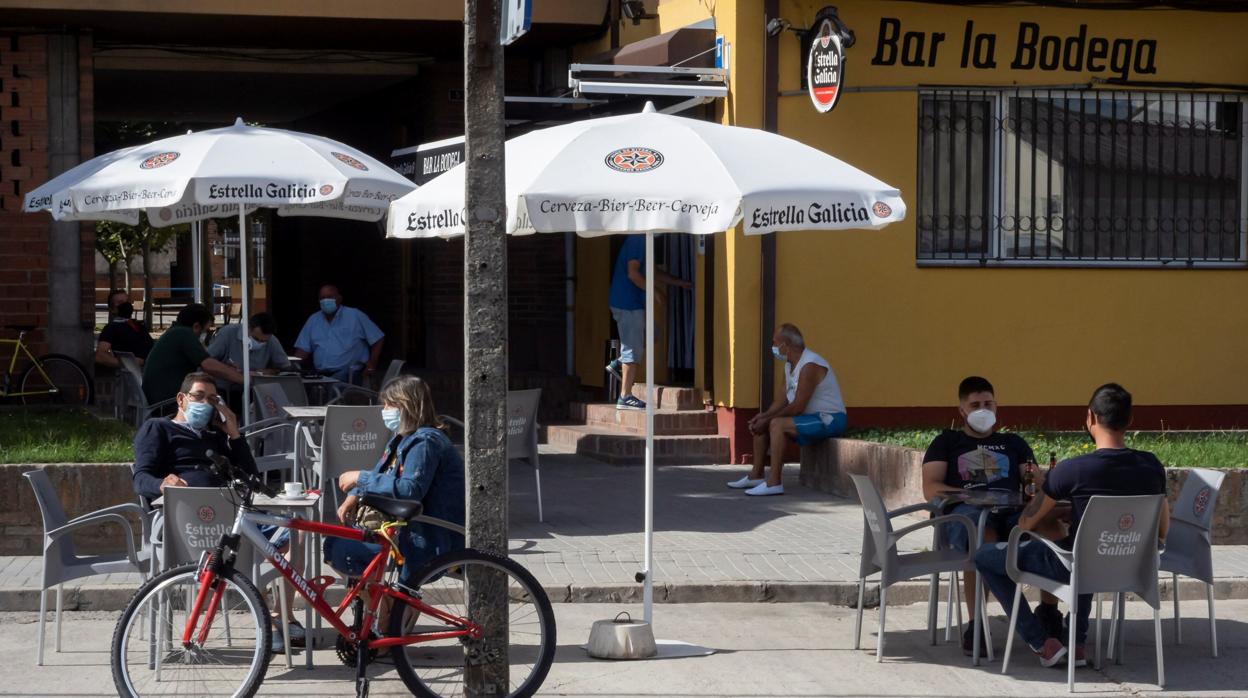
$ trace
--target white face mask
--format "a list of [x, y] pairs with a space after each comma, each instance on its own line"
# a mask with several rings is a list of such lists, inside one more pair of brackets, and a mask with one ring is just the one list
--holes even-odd
[[996, 422], [996, 414], [992, 410], [984, 409], [980, 409], [969, 413], [966, 417], [966, 421], [969, 427], [974, 431], [978, 433], [985, 434], [990, 433]]

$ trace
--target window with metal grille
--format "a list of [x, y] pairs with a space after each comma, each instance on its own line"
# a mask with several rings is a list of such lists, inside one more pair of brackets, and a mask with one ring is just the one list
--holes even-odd
[[1245, 266], [1248, 259], [1244, 202], [1248, 195], [1248, 179], [1245, 175], [1245, 111], [1242, 96], [1221, 94], [1061, 90], [1019, 91], [966, 91], [927, 92], [920, 96], [917, 258], [921, 265], [961, 264], [1135, 266], [1178, 264], [1197, 266]]

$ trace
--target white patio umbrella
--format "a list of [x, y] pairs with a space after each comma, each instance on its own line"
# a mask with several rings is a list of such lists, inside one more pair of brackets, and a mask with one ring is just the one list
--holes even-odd
[[[903, 219], [906, 211], [899, 190], [829, 155], [797, 141], [760, 130], [728, 126], [655, 112], [650, 103], [642, 113], [587, 120], [532, 132], [507, 141], [505, 157], [508, 212], [507, 229], [510, 234], [575, 232], [583, 236], [629, 233], [646, 233], [646, 372], [649, 391], [646, 402], [644, 592], [645, 621], [652, 621], [654, 418], [653, 234], [667, 232], [710, 234], [727, 230], [742, 222], [746, 235], [792, 230], [876, 229]], [[465, 170], [462, 164], [391, 204], [386, 233], [393, 237], [448, 237], [465, 234]]]
[[[137, 222], [139, 210], [146, 210], [153, 225], [167, 225], [238, 213], [243, 321], [250, 316], [250, 280], [247, 268], [247, 214], [260, 207], [277, 207], [279, 215], [315, 215], [367, 221], [380, 221], [389, 202], [415, 189], [411, 182], [381, 162], [337, 141], [311, 134], [245, 125], [240, 117], [231, 127], [188, 133], [105, 154], [70, 169], [26, 195], [24, 211], [50, 210], [58, 220], [90, 220], [107, 219]], [[247, 420], [250, 383], [250, 364], [246, 332], [241, 332], [244, 382], [242, 419]]]

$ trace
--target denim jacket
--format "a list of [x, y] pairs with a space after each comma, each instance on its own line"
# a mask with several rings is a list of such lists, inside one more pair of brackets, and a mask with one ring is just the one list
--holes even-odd
[[[376, 494], [392, 498], [418, 500], [424, 505], [424, 514], [463, 526], [465, 519], [465, 477], [463, 460], [448, 437], [440, 430], [429, 427], [423, 427], [408, 435], [395, 435], [388, 444], [385, 453], [372, 470], [361, 472], [355, 487], [349, 493], [353, 495]], [[464, 547], [464, 536], [443, 528], [412, 522], [404, 528], [399, 540], [400, 550], [408, 559], [405, 571], [414, 571], [435, 556]], [[393, 456], [394, 466], [387, 467]]]

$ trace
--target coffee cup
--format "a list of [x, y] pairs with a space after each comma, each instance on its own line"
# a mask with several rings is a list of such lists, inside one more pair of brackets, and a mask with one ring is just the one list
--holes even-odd
[[302, 482], [286, 482], [284, 485], [284, 493], [287, 498], [298, 498], [304, 496], [304, 486]]

